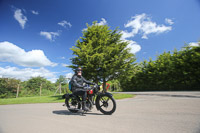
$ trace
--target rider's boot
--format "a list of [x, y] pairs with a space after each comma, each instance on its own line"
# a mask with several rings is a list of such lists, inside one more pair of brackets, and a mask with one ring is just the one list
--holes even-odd
[[86, 111], [90, 111], [89, 110], [86, 106], [86, 101], [83, 101], [82, 104], [82, 110]]

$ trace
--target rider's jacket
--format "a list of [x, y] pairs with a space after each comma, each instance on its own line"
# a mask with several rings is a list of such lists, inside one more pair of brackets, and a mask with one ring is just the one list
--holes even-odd
[[78, 75], [74, 75], [71, 80], [72, 82], [72, 92], [81, 91], [79, 90], [84, 90], [84, 88], [83, 84], [85, 83], [90, 84], [95, 84], [91, 82], [86, 80], [83, 76]]

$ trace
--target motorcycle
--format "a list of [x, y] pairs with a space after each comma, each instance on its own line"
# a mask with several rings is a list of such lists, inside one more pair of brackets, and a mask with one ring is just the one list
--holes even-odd
[[[100, 111], [101, 112], [106, 115], [110, 115], [114, 113], [116, 109], [116, 102], [111, 93], [106, 92], [102, 91], [100, 93], [100, 87], [99, 85], [95, 85], [91, 87], [89, 86], [84, 88], [87, 89], [87, 93], [86, 106], [89, 110], [92, 110], [93, 106], [96, 105], [96, 109]], [[65, 98], [65, 104], [70, 112], [75, 113], [76, 113], [81, 110], [82, 102], [81, 96], [79, 96], [72, 94], [66, 94], [62, 97]]]

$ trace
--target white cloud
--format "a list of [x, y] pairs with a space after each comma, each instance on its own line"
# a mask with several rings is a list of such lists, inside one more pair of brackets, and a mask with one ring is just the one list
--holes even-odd
[[100, 19], [102, 20], [98, 23], [96, 24], [99, 25], [106, 25], [107, 23], [107, 21], [103, 18]]
[[64, 55], [63, 57], [59, 57], [59, 59], [65, 59]]
[[[130, 32], [126, 30], [122, 31], [122, 35], [121, 39], [125, 41], [129, 41], [129, 45], [126, 47], [131, 48], [130, 52], [134, 54], [140, 51], [141, 50], [141, 46], [134, 41], [130, 40], [126, 40], [129, 38], [133, 37], [138, 34], [140, 34], [142, 35], [142, 39], [148, 39], [148, 35], [151, 34], [158, 34], [172, 30], [172, 28], [171, 26], [159, 25], [155, 22], [152, 21], [150, 17], [148, 17], [145, 13], [138, 15], [136, 15], [129, 20], [124, 26], [126, 28], [131, 28], [131, 30]], [[171, 22], [172, 24], [172, 19], [170, 22], [170, 19], [167, 19], [169, 23]]]
[[32, 14], [37, 15], [40, 13], [37, 11], [31, 10]]
[[122, 31], [122, 39], [126, 39], [132, 37], [134, 37], [134, 32]]
[[26, 52], [25, 50], [21, 48], [16, 45], [6, 41], [4, 42], [0, 42], [0, 61], [5, 62], [11, 62], [17, 64], [21, 66], [30, 67], [34, 67], [51, 66], [56, 66], [57, 64], [52, 62], [47, 58], [42, 50], [34, 50]]
[[4, 68], [2, 67], [0, 67], [0, 76], [3, 77], [14, 78], [19, 79], [23, 81], [25, 81], [31, 78], [31, 77], [35, 77], [40, 76], [45, 78], [53, 82], [57, 81], [56, 80], [56, 77], [55, 72], [51, 72], [48, 70], [42, 67], [38, 69], [27, 68], [21, 69], [20, 69], [16, 67], [12, 67], [8, 66]]
[[42, 31], [41, 30], [40, 35], [45, 37], [47, 39], [51, 41], [55, 41], [56, 36], [59, 36], [60, 35], [60, 31], [56, 32], [50, 32]]
[[173, 19], [166, 18], [165, 21], [167, 24], [172, 25], [175, 23], [171, 20]]
[[71, 23], [66, 21], [67, 20], [64, 20], [60, 22], [57, 24], [65, 28], [67, 28], [68, 25], [71, 29], [72, 26]]
[[143, 34], [142, 38], [147, 39], [148, 39], [147, 35], [153, 33], [159, 34], [164, 32], [169, 31], [173, 28], [172, 27], [163, 25], [157, 25], [156, 23], [152, 22], [143, 22], [143, 27], [141, 29], [143, 33]]
[[[102, 20], [98, 23], [95, 24], [97, 25], [106, 25], [107, 23], [107, 21], [103, 18], [100, 19]], [[84, 28], [82, 31], [82, 32], [87, 31], [87, 28]]]
[[141, 50], [141, 46], [134, 41], [130, 40], [126, 40], [130, 42], [129, 43], [127, 47], [128, 48], [130, 48], [130, 52], [134, 54], [135, 54]]
[[14, 17], [19, 23], [23, 30], [25, 27], [25, 25], [28, 20], [27, 17], [22, 14], [22, 10], [20, 9], [16, 9], [14, 13]]
[[193, 47], [197, 46], [200, 46], [200, 43], [196, 42], [192, 42], [188, 44], [190, 45], [188, 46], [195, 46]]
[[153, 33], [158, 34], [172, 30], [172, 27], [171, 26], [159, 25], [156, 23], [151, 21], [151, 18], [149, 17], [144, 13], [143, 14], [137, 15], [133, 17], [132, 17], [130, 21], [128, 21], [128, 23], [124, 25], [126, 29], [127, 28], [130, 28], [128, 27], [132, 28], [131, 32], [126, 31], [122, 31], [122, 38], [124, 39], [128, 38], [133, 37], [137, 34], [139, 33], [142, 34], [142, 38], [144, 39], [148, 39], [147, 35], [151, 34]]
[[142, 37], [142, 39], [148, 39], [147, 35], [144, 34]]
[[82, 29], [82, 33], [83, 32], [87, 31], [87, 28], [83, 28], [85, 29]]
[[74, 73], [68, 73], [64, 76], [67, 78], [72, 78], [73, 74]]
[[62, 63], [62, 66], [65, 67], [70, 66], [67, 64]]

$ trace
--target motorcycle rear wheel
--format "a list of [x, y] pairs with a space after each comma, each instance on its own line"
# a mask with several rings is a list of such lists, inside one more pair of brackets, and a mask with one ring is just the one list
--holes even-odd
[[76, 113], [80, 110], [81, 106], [80, 100], [75, 96], [71, 96], [65, 99], [65, 103], [69, 111], [73, 113]]
[[91, 100], [87, 100], [86, 103], [86, 107], [90, 110], [92, 110], [93, 106], [93, 105]]

